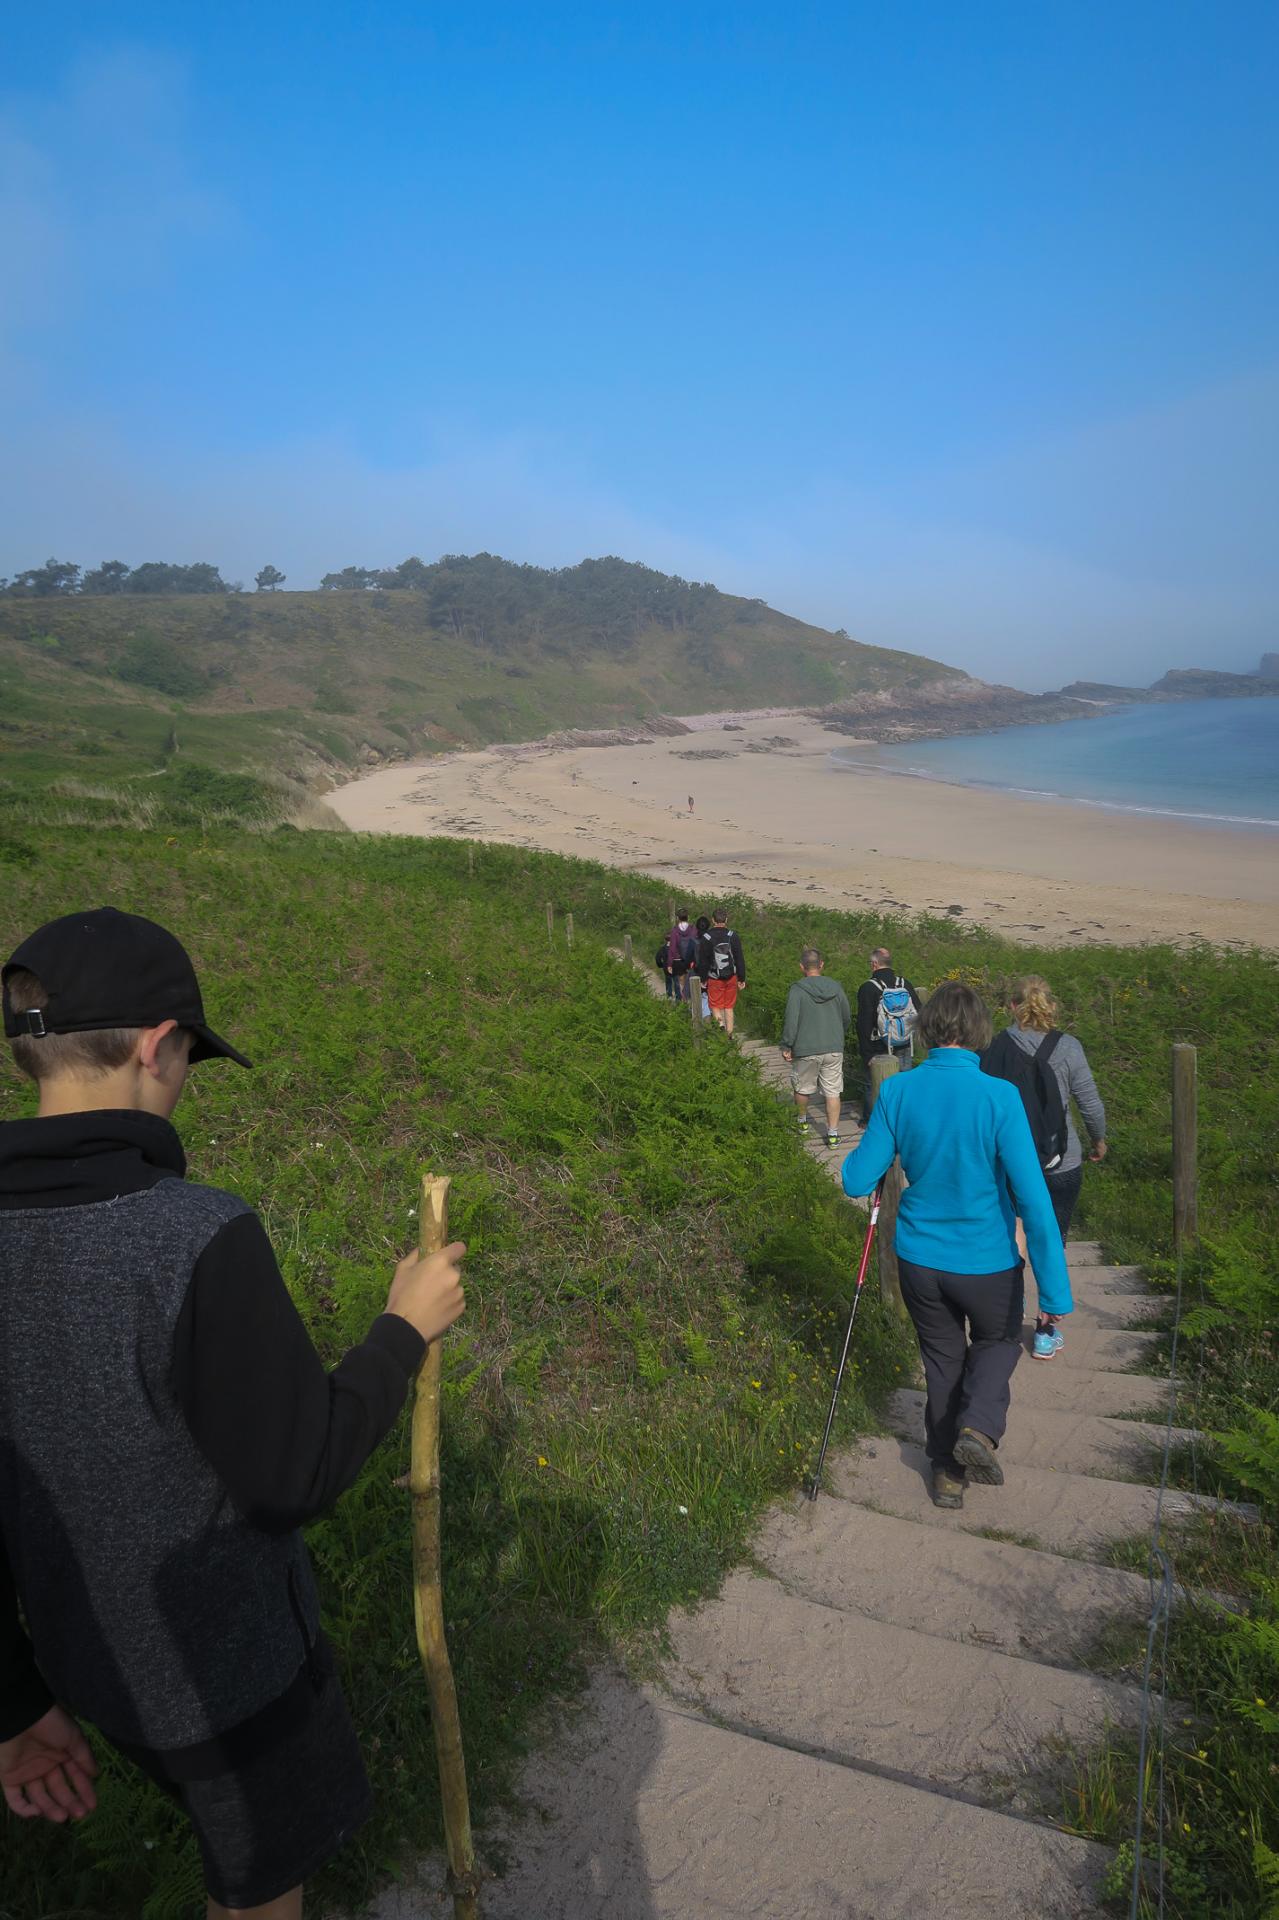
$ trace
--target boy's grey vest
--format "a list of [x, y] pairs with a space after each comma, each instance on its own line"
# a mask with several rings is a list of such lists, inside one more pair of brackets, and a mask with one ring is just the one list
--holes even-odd
[[60, 1702], [123, 1742], [166, 1750], [195, 1745], [237, 1725], [279, 1696], [297, 1675], [318, 1629], [318, 1608], [301, 1534], [272, 1535], [243, 1521], [189, 1433], [169, 1380], [175, 1327], [198, 1256], [224, 1224], [250, 1210], [231, 1195], [171, 1178], [142, 1191], [98, 1203], [5, 1212], [0, 1220], [0, 1523], [41, 1672]]

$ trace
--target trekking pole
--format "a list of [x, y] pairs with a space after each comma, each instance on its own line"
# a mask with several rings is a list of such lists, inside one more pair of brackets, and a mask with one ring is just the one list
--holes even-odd
[[[413, 1408], [410, 1477], [416, 1638], [427, 1683], [438, 1768], [455, 1920], [479, 1920], [478, 1891], [480, 1877], [476, 1868], [457, 1698], [445, 1634], [441, 1576], [439, 1434], [442, 1360], [442, 1337], [429, 1344], [418, 1377]], [[423, 1257], [442, 1250], [447, 1242], [448, 1177], [422, 1173], [419, 1249]]]
[[879, 1215], [885, 1180], [881, 1179], [873, 1194], [868, 1225], [857, 1276], [853, 1300], [816, 1467], [806, 1489], [808, 1500], [815, 1502], [819, 1493], [821, 1476], [834, 1422], [839, 1393], [848, 1358], [854, 1324], [870, 1259], [872, 1245]]

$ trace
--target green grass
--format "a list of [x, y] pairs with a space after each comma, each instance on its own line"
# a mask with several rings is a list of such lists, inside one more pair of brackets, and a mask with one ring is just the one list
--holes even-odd
[[[378, 1309], [395, 1254], [412, 1239], [415, 1174], [422, 1161], [456, 1175], [454, 1224], [471, 1242], [469, 1314], [451, 1345], [445, 1449], [447, 1597], [476, 1801], [482, 1817], [501, 1803], [543, 1708], [572, 1691], [595, 1647], [648, 1652], [667, 1609], [712, 1589], [772, 1493], [795, 1485], [818, 1435], [858, 1222], [793, 1140], [785, 1109], [717, 1034], [694, 1046], [688, 1025], [605, 955], [629, 931], [643, 956], [664, 929], [666, 886], [588, 863], [485, 847], [444, 842], [222, 830], [145, 833], [102, 827], [38, 836], [5, 869], [4, 938], [85, 899], [111, 899], [169, 921], [187, 937], [207, 978], [211, 1017], [262, 1061], [254, 1077], [201, 1068], [183, 1121], [195, 1176], [233, 1186], [261, 1207], [319, 1343], [336, 1355]], [[746, 1031], [775, 1038], [800, 945], [814, 939], [850, 987], [882, 938], [921, 988], [961, 976], [996, 1002], [1012, 974], [1044, 970], [1093, 1060], [1109, 1110], [1111, 1157], [1086, 1179], [1078, 1231], [1170, 1282], [1169, 1044], [1199, 1046], [1203, 1257], [1190, 1271], [1183, 1418], [1253, 1438], [1199, 1453], [1200, 1484], [1268, 1501], [1266, 1435], [1248, 1424], [1279, 1405], [1274, 1356], [1278, 970], [1273, 956], [1162, 948], [1026, 949], [943, 919], [896, 925], [874, 916], [732, 901], [751, 982], [738, 1010]], [[1179, 1560], [1179, 1576], [1250, 1596], [1245, 1619], [1178, 1615], [1170, 1641], [1171, 1682], [1192, 1724], [1170, 1730], [1172, 1913], [1256, 1920], [1267, 1913], [1263, 1846], [1279, 1852], [1271, 1715], [1279, 1688], [1271, 1531], [1217, 1528]], [[437, 1831], [426, 1711], [412, 1648], [402, 1432], [313, 1539], [332, 1627], [376, 1777], [378, 1819], [325, 1883], [328, 1895], [351, 1901]], [[145, 1890], [180, 1890], [190, 1863], [162, 1806], [113, 1778], [105, 1817], [75, 1837], [21, 1834], [0, 1859], [0, 1914], [139, 1913]], [[1077, 1829], [1119, 1844], [1133, 1821], [1134, 1756], [1117, 1740], [1082, 1775], [1069, 1812]], [[843, 1431], [864, 1427], [905, 1361], [901, 1332], [875, 1310], [864, 1321]], [[547, 947], [543, 902], [575, 915], [576, 950]], [[1200, 1722], [1222, 1729], [1206, 1767]], [[133, 1833], [157, 1842], [142, 1864]]]

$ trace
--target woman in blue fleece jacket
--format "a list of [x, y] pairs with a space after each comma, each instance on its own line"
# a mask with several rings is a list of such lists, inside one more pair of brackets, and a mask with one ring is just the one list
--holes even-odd
[[1023, 1219], [1043, 1312], [1066, 1315], [1074, 1309], [1062, 1243], [1020, 1096], [1012, 1085], [981, 1073], [980, 1057], [992, 1036], [991, 1018], [975, 991], [953, 980], [938, 988], [923, 1012], [919, 1029], [931, 1052], [919, 1070], [885, 1080], [863, 1140], [843, 1165], [843, 1187], [850, 1196], [868, 1195], [899, 1155], [908, 1184], [900, 1202], [895, 1241], [903, 1299], [916, 1328], [926, 1380], [925, 1435], [937, 1505], [961, 1507], [966, 1474], [989, 1485], [1003, 1482], [995, 1451], [1006, 1427], [1011, 1377], [1020, 1355], [1024, 1301], [1023, 1264], [1017, 1248], [1016, 1219]]

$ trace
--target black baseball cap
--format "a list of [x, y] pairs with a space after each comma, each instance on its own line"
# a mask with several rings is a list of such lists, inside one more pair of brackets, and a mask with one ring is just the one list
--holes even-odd
[[[13, 1038], [156, 1026], [170, 1018], [194, 1034], [190, 1062], [223, 1056], [247, 1068], [252, 1062], [207, 1027], [198, 980], [189, 955], [174, 935], [150, 920], [108, 906], [52, 920], [25, 939], [3, 967], [3, 1018], [6, 1037]], [[46, 1007], [19, 1013], [10, 1006], [9, 981], [14, 969], [25, 969], [38, 977], [47, 994]]]

